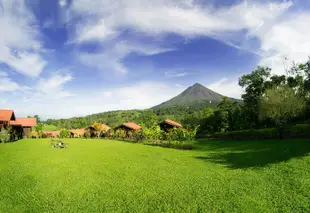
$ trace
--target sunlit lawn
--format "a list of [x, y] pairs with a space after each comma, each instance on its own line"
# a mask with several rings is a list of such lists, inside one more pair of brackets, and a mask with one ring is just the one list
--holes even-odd
[[9, 144], [0, 144], [0, 212], [123, 212], [299, 212], [310, 212], [310, 141], [303, 140], [297, 141], [198, 141], [196, 150], [177, 150], [116, 141], [75, 139], [65, 139], [69, 144], [69, 148], [65, 149], [49, 148], [48, 139], [34, 140], [20, 140]]

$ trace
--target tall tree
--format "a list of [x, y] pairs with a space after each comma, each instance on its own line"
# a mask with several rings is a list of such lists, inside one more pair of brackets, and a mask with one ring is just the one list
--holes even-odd
[[39, 123], [41, 122], [39, 115], [35, 115], [34, 118], [36, 118], [38, 124]]
[[240, 86], [245, 89], [245, 94], [242, 95], [243, 100], [246, 107], [247, 112], [249, 120], [248, 119], [248, 124], [249, 128], [256, 127], [258, 126], [259, 122], [259, 116], [258, 111], [259, 107], [258, 104], [261, 96], [265, 91], [266, 87], [266, 83], [271, 74], [270, 75], [271, 69], [269, 68], [262, 67], [258, 66], [257, 69], [250, 74], [244, 75], [239, 79], [239, 86]]
[[305, 98], [297, 94], [293, 89], [286, 85], [281, 85], [279, 86], [275, 86], [272, 88], [267, 90], [260, 98], [260, 118], [263, 119], [267, 118], [272, 120], [280, 129], [281, 137], [283, 128], [290, 120], [298, 116], [304, 112], [305, 108]]

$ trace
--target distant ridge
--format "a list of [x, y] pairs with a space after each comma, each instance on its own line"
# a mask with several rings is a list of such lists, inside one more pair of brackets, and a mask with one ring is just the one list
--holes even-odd
[[[218, 104], [222, 99], [224, 96], [211, 90], [208, 88], [198, 83], [195, 83], [195, 84], [189, 87], [180, 94], [167, 101], [164, 102], [156, 106], [152, 107], [154, 109], [162, 108], [166, 108], [176, 106], [189, 106], [197, 104], [201, 104], [205, 103], [207, 105], [214, 106]], [[230, 98], [233, 101], [241, 101], [241, 100]]]

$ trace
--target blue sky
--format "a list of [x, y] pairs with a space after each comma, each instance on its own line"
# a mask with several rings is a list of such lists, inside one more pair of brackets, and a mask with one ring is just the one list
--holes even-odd
[[0, 0], [0, 108], [10, 108], [16, 111], [17, 116], [24, 116], [38, 114], [44, 119], [51, 118], [63, 118], [119, 109], [144, 109], [160, 103], [176, 95], [189, 86], [198, 82], [224, 95], [237, 98], [241, 97], [242, 89], [237, 85], [238, 79], [242, 74], [251, 72], [257, 65], [270, 66], [276, 74], [283, 74], [285, 65], [290, 61], [301, 62], [306, 60], [310, 51], [310, 29], [308, 25], [310, 18], [310, 1], [302, 0], [287, 1], [223, 0], [158, 0], [154, 1], [136, 0]]

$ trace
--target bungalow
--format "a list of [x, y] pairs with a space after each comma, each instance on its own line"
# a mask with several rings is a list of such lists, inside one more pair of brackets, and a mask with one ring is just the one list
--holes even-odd
[[6, 128], [10, 123], [10, 121], [14, 121], [16, 120], [15, 115], [13, 110], [6, 110], [0, 109], [0, 128]]
[[5, 128], [5, 129], [9, 126], [11, 126], [13, 131], [19, 139], [22, 138], [23, 130], [21, 125], [19, 124], [12, 124], [10, 123], [16, 121], [16, 119], [15, 114], [13, 110], [0, 110], [0, 130], [1, 128]]
[[165, 120], [159, 124], [161, 129], [166, 132], [167, 132], [174, 128], [182, 128], [182, 124], [176, 122], [171, 120]]
[[43, 131], [44, 137], [55, 137], [53, 138], [58, 137], [59, 137], [60, 133], [60, 131]]
[[16, 118], [16, 120], [14, 121], [10, 121], [10, 123], [12, 126], [16, 125], [20, 125], [22, 126], [23, 136], [25, 137], [29, 137], [30, 134], [33, 127], [35, 127], [37, 124], [36, 118]]
[[141, 126], [138, 125], [132, 122], [126, 122], [128, 123], [123, 123], [123, 124], [115, 128], [114, 127], [114, 131], [120, 130], [124, 130], [126, 133], [126, 137], [128, 137], [133, 133], [131, 132], [137, 131], [141, 129]]
[[[101, 124], [100, 130], [100, 134], [105, 135], [111, 130], [111, 128], [105, 124]], [[90, 126], [85, 129], [86, 131], [90, 131], [91, 137], [95, 137], [97, 135], [96, 131], [96, 127], [95, 129], [94, 125], [92, 125]]]
[[86, 132], [86, 129], [72, 129], [74, 130], [69, 130], [70, 134], [70, 137], [83, 137]]

